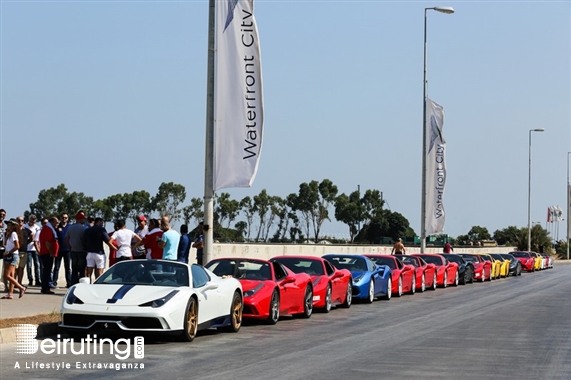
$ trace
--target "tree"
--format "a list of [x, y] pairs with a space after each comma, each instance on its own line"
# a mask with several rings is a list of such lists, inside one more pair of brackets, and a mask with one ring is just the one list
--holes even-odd
[[150, 215], [152, 211], [151, 195], [147, 191], [143, 190], [141, 191], [135, 191], [132, 193], [127, 193], [123, 194], [123, 207], [124, 211], [127, 215], [127, 219], [131, 220], [136, 227], [137, 225], [138, 216], [143, 215]]
[[337, 186], [332, 183], [329, 179], [324, 179], [318, 186], [319, 196], [316, 208], [312, 214], [312, 220], [314, 232], [314, 236], [315, 242], [318, 242], [321, 228], [325, 220], [330, 220], [329, 215], [329, 208], [334, 202], [336, 198], [338, 191]]
[[75, 192], [69, 193], [64, 183], [57, 186], [39, 192], [37, 201], [30, 204], [30, 212], [23, 213], [26, 219], [30, 213], [35, 214], [38, 218], [47, 217], [54, 215], [60, 215], [63, 213], [68, 213], [74, 215], [79, 209], [90, 210], [93, 205], [93, 198], [88, 196], [81, 192]]
[[265, 229], [266, 225], [269, 221], [270, 216], [271, 212], [271, 207], [273, 203], [273, 199], [267, 193], [266, 189], [263, 189], [258, 195], [254, 196], [253, 201], [253, 209], [254, 213], [258, 215], [259, 223], [256, 239], [257, 242], [263, 237], [262, 233]]
[[496, 230], [494, 233], [493, 238], [497, 243], [499, 245], [509, 245], [518, 246], [520, 245], [522, 236], [521, 237], [520, 229], [515, 226], [509, 226], [501, 230]]
[[239, 214], [240, 206], [239, 201], [230, 199], [230, 194], [223, 192], [216, 199], [215, 203], [214, 212], [218, 217], [218, 221], [222, 226], [226, 220], [226, 228], [229, 228], [231, 224]]
[[200, 221], [204, 220], [204, 201], [200, 198], [192, 198], [189, 205], [183, 208], [182, 211], [184, 223], [188, 225], [190, 224], [191, 219], [194, 219], [196, 225], [198, 225]]
[[363, 203], [360, 197], [360, 191], [354, 191], [348, 196], [345, 194], [340, 194], [335, 201], [335, 219], [348, 225], [349, 229], [350, 240], [352, 243], [360, 230], [361, 223], [363, 222]]
[[487, 228], [479, 226], [473, 226], [468, 233], [468, 239], [473, 242], [478, 242], [484, 240], [491, 240], [491, 236], [487, 229]]
[[252, 200], [249, 196], [245, 196], [240, 202], [240, 209], [246, 218], [247, 227], [246, 232], [246, 239], [250, 240], [251, 234], [251, 228], [253, 221], [253, 219], [255, 214], [253, 205]]
[[181, 215], [181, 209], [179, 209], [179, 205], [184, 202], [186, 195], [185, 186], [171, 182], [166, 183], [164, 182], [160, 185], [156, 195], [152, 201], [153, 209], [159, 212], [161, 216], [167, 216], [172, 221], [179, 219]]

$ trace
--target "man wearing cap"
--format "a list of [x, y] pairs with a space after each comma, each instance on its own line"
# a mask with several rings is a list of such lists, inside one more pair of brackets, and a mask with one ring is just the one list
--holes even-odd
[[81, 211], [75, 215], [75, 224], [73, 224], [68, 228], [65, 240], [65, 243], [70, 252], [71, 262], [71, 285], [77, 284], [80, 278], [85, 277], [86, 263], [86, 253], [84, 245], [84, 238], [85, 230], [89, 227], [86, 223], [86, 215]]
[[400, 255], [406, 254], [406, 251], [401, 238], [399, 238], [397, 242], [394, 245], [392, 249], [391, 254]]
[[[133, 231], [139, 236], [142, 241], [149, 231], [147, 224], [147, 220], [144, 215], [140, 215], [137, 219], [138, 227]], [[132, 253], [133, 255], [133, 259], [146, 259], [146, 249], [144, 244], [138, 244]], [[133, 245], [137, 243], [137, 240], [133, 239], [131, 243]]]

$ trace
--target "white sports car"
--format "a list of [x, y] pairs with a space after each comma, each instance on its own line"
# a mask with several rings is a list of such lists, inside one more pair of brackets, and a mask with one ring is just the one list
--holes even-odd
[[60, 327], [73, 335], [94, 330], [112, 330], [157, 333], [177, 333], [186, 341], [193, 341], [198, 330], [214, 327], [225, 331], [236, 332], [240, 329], [242, 321], [243, 295], [240, 282], [233, 278], [221, 278], [201, 266], [162, 260], [132, 260], [116, 263], [92, 284], [80, 282], [70, 288], [62, 301]]

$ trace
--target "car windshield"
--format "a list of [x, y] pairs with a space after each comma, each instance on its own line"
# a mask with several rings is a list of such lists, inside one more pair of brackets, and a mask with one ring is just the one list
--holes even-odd
[[183, 263], [151, 260], [133, 260], [116, 263], [99, 277], [94, 284], [111, 284], [134, 285], [167, 286], [174, 287], [189, 286], [189, 266]]
[[260, 280], [271, 280], [272, 278], [270, 264], [264, 261], [256, 260], [245, 260], [224, 259], [220, 260], [213, 260], [206, 265], [206, 268], [210, 270], [219, 277], [229, 276], [241, 279]]
[[463, 260], [469, 261], [475, 263], [479, 262], [478, 258], [476, 256], [468, 254], [464, 254], [461, 256], [465, 259]]
[[377, 257], [370, 257], [372, 261], [376, 263], [378, 265], [385, 265], [392, 269], [396, 269], [396, 266], [395, 261], [393, 258]]
[[508, 254], [499, 254], [506, 260], [514, 261], [513, 260], [515, 259], [512, 255]]
[[441, 257], [437, 256], [422, 256], [423, 259], [428, 263], [434, 264], [438, 266], [444, 265], [443, 264]]
[[492, 261], [492, 258], [489, 256], [481, 256], [483, 260], [490, 262]]
[[491, 254], [491, 256], [497, 260], [502, 261], [502, 262], [506, 260], [499, 254]]
[[460, 265], [464, 263], [462, 257], [455, 255], [445, 255], [445, 256], [449, 261], [454, 262]]
[[365, 259], [361, 257], [345, 256], [327, 256], [326, 259], [331, 263], [338, 269], [346, 269], [350, 271], [368, 271], [367, 263]]
[[274, 260], [284, 265], [288, 268], [295, 273], [306, 273], [310, 275], [325, 275], [322, 262], [317, 260], [294, 258], [281, 257]]
[[405, 256], [403, 254], [403, 257], [401, 257], [401, 261], [406, 264], [411, 265], [415, 267], [419, 267], [420, 266], [416, 258], [415, 257]]
[[509, 253], [515, 257], [524, 258], [529, 258], [530, 256], [531, 255], [527, 252], [511, 252]]

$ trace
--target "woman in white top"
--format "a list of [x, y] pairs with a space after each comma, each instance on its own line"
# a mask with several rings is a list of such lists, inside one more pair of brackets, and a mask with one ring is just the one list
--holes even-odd
[[13, 299], [13, 295], [14, 287], [17, 287], [20, 291], [20, 298], [23, 296], [27, 288], [18, 283], [14, 276], [15, 274], [15, 269], [19, 262], [19, 251], [20, 243], [18, 237], [18, 223], [15, 219], [11, 219], [7, 222], [8, 226], [6, 231], [5, 248], [3, 259], [4, 261], [4, 277], [9, 283], [8, 294], [0, 298], [3, 299]]

